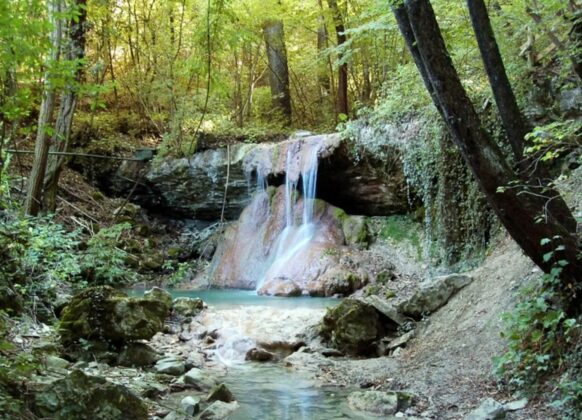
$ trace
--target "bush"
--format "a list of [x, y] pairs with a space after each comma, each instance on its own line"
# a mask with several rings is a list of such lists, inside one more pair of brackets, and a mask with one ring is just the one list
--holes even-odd
[[[522, 291], [524, 298], [512, 312], [504, 314], [505, 330], [502, 335], [507, 341], [507, 350], [502, 356], [493, 359], [498, 376], [504, 380], [509, 388], [531, 394], [537, 393], [545, 385], [553, 385], [560, 391], [554, 397], [553, 406], [571, 413], [582, 412], [582, 381], [578, 375], [582, 361], [581, 347], [582, 327], [579, 319], [569, 318], [556, 302], [560, 302], [558, 289], [560, 272], [567, 261], [557, 261], [552, 273], [543, 275], [538, 282]], [[547, 253], [550, 258], [552, 253]]]

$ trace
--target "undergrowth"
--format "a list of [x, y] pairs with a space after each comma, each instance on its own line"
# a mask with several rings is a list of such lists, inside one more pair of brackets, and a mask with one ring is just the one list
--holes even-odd
[[[537, 282], [521, 290], [522, 300], [512, 312], [504, 314], [503, 319], [506, 326], [502, 335], [507, 341], [507, 351], [494, 359], [496, 373], [509, 389], [530, 395], [534, 395], [546, 390], [553, 390], [551, 406], [559, 410], [568, 418], [575, 419], [582, 410], [582, 327], [580, 319], [568, 317], [556, 302], [559, 302], [559, 276], [566, 261], [556, 261], [553, 271], [542, 276]], [[553, 253], [549, 252], [546, 257], [551, 259]]]

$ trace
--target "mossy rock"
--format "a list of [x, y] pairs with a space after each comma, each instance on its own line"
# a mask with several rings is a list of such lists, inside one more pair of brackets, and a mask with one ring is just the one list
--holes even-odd
[[324, 317], [321, 331], [321, 335], [333, 345], [337, 349], [345, 353], [355, 355], [366, 355], [371, 354], [374, 350], [373, 343], [379, 338], [383, 336], [383, 329], [378, 312], [374, 307], [358, 300], [352, 299], [345, 299], [337, 306], [329, 310]]
[[181, 255], [182, 251], [181, 247], [177, 246], [170, 246], [167, 251], [167, 255], [169, 258], [176, 259]]
[[198, 298], [179, 297], [174, 300], [173, 305], [173, 310], [174, 314], [179, 315], [183, 317], [192, 317], [198, 315], [204, 308], [204, 302]]
[[65, 378], [55, 381], [46, 389], [36, 394], [34, 402], [34, 411], [39, 417], [57, 419], [92, 419], [114, 420], [130, 419], [139, 420], [148, 418], [148, 410], [146, 404], [126, 387], [112, 383], [101, 377], [89, 376], [79, 370], [75, 370]]
[[118, 344], [141, 339], [148, 339], [163, 329], [163, 323], [170, 310], [167, 301], [148, 298], [132, 298], [108, 286], [99, 286], [90, 288], [73, 297], [70, 303], [63, 310], [59, 331], [61, 335], [61, 341], [66, 345], [74, 343], [80, 339], [93, 340], [101, 340]]
[[172, 308], [173, 302], [173, 297], [168, 291], [163, 289], [159, 287], [154, 287], [144, 293], [144, 299], [155, 301], [160, 301], [169, 308]]
[[207, 402], [221, 401], [227, 403], [235, 401], [235, 398], [232, 393], [224, 383], [221, 383], [213, 388], [210, 392], [207, 397]]
[[154, 365], [160, 358], [160, 355], [151, 347], [145, 343], [137, 342], [129, 343], [123, 347], [117, 359], [117, 364], [121, 366], [134, 367], [146, 367]]
[[342, 228], [347, 245], [363, 248], [367, 247], [369, 243], [369, 234], [368, 225], [365, 216], [349, 216], [343, 219]]
[[155, 252], [149, 255], [144, 255], [142, 262], [142, 267], [148, 270], [152, 271], [156, 271], [160, 270], [163, 266], [165, 259], [163, 254]]

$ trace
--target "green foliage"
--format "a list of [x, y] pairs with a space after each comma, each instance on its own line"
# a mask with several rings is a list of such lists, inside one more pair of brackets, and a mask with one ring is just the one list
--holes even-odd
[[51, 217], [24, 218], [9, 210], [0, 213], [0, 285], [7, 285], [29, 300], [33, 301], [38, 298], [50, 301], [56, 296], [56, 292], [64, 288], [79, 288], [96, 284], [123, 285], [135, 279], [135, 275], [126, 264], [126, 253], [118, 248], [117, 244], [130, 227], [127, 223], [103, 229], [84, 244], [79, 231], [68, 232], [62, 225], [55, 222]]
[[128, 223], [121, 223], [108, 228], [104, 228], [87, 241], [87, 248], [81, 258], [81, 264], [88, 283], [92, 285], [102, 285], [119, 286], [128, 284], [136, 279], [136, 274], [126, 266], [127, 253], [118, 247], [122, 237], [127, 235], [132, 226]]
[[[505, 331], [501, 334], [507, 341], [507, 350], [503, 355], [494, 358], [497, 374], [506, 381], [509, 387], [529, 393], [537, 393], [547, 380], [553, 381], [557, 376], [561, 375], [558, 385], [561, 391], [553, 405], [557, 408], [575, 413], [582, 409], [582, 382], [576, 372], [582, 362], [580, 350], [582, 335], [582, 326], [579, 319], [569, 318], [556, 302], [560, 302], [559, 278], [562, 268], [568, 262], [556, 260], [554, 268], [550, 274], [543, 275], [538, 282], [522, 291], [523, 299], [512, 312], [504, 314]], [[550, 251], [543, 259], [550, 261], [554, 258], [554, 251]], [[543, 241], [550, 243], [550, 239]]]
[[17, 418], [21, 419], [32, 418], [27, 411], [21, 398], [21, 393], [20, 384], [39, 368], [40, 362], [35, 356], [28, 352], [23, 352], [8, 339], [8, 332], [14, 322], [0, 309], [0, 412], [3, 418]]
[[385, 222], [380, 232], [380, 237], [386, 239], [390, 239], [398, 242], [409, 241], [416, 250], [418, 259], [422, 258], [423, 249], [420, 236], [420, 230], [418, 224], [409, 216], [394, 215], [386, 218]]
[[193, 261], [181, 262], [166, 261], [163, 268], [171, 273], [166, 280], [166, 285], [169, 287], [176, 287], [190, 281], [194, 276], [197, 273], [204, 269], [207, 262], [199, 260], [191, 260]]
[[574, 150], [582, 145], [581, 139], [582, 129], [582, 121], [574, 120], [556, 121], [540, 127], [535, 127], [533, 131], [526, 136], [526, 140], [530, 143], [525, 149], [526, 154], [533, 156], [543, 161], [552, 161], [557, 159]]

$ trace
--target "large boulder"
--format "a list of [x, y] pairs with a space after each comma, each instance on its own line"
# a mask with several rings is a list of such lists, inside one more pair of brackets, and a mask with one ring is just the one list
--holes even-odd
[[209, 393], [207, 397], [208, 402], [220, 401], [228, 403], [235, 401], [235, 397], [225, 384], [221, 383], [213, 388]]
[[220, 401], [215, 401], [201, 413], [199, 419], [202, 420], [212, 420], [225, 419], [229, 417], [238, 407], [238, 402], [233, 402], [227, 403]]
[[88, 376], [79, 370], [75, 370], [65, 378], [57, 380], [35, 395], [34, 402], [34, 411], [39, 417], [57, 419], [80, 419], [123, 420], [127, 419], [138, 420], [148, 418], [148, 410], [144, 402], [124, 386], [114, 384], [100, 377]]
[[437, 277], [422, 284], [412, 297], [406, 300], [400, 304], [398, 309], [403, 314], [415, 318], [419, 318], [424, 315], [435, 311], [447, 303], [450, 298], [461, 289], [469, 284], [473, 281], [473, 277], [462, 274], [452, 274], [445, 276]]
[[160, 300], [156, 298], [131, 298], [124, 293], [107, 286], [89, 288], [75, 296], [63, 310], [59, 331], [63, 344], [68, 345], [77, 342], [81, 339], [95, 341], [104, 341], [114, 344], [119, 344], [142, 339], [149, 339], [163, 329], [163, 324], [171, 309], [165, 300]]
[[372, 306], [365, 303], [359, 300], [349, 298], [344, 300], [338, 305], [327, 312], [323, 319], [321, 330], [322, 337], [331, 343], [334, 347], [347, 354], [360, 355], [368, 355], [376, 351], [373, 343], [384, 335], [385, 328], [381, 320], [379, 312]]
[[348, 403], [351, 408], [356, 411], [363, 411], [367, 416], [380, 417], [391, 416], [404, 411], [411, 406], [413, 399], [413, 395], [409, 393], [392, 391], [387, 392], [370, 390], [371, 391], [353, 392], [348, 397]]

